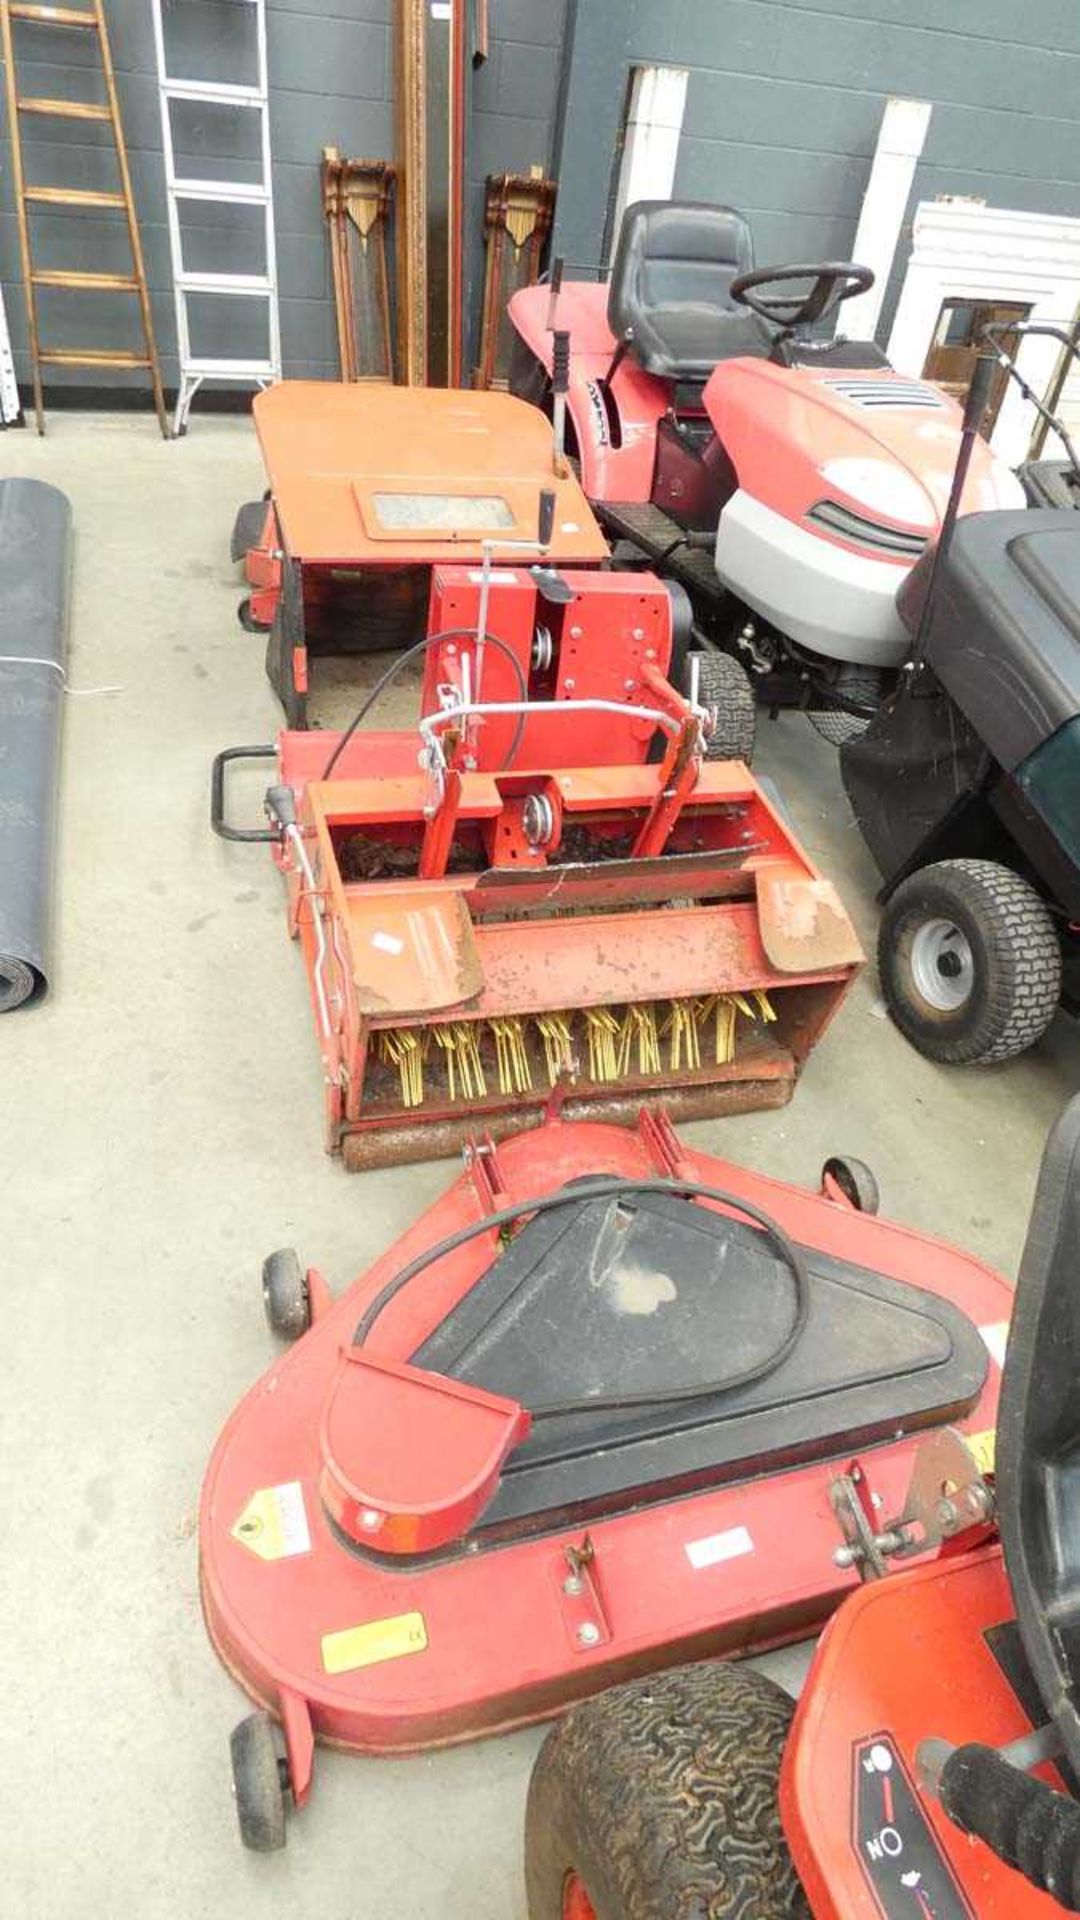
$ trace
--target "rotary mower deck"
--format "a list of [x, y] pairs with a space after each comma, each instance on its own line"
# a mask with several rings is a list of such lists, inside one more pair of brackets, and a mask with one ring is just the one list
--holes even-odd
[[950, 1422], [977, 1433], [993, 1425], [999, 1376], [994, 1355], [1010, 1305], [1006, 1283], [961, 1252], [871, 1217], [873, 1182], [859, 1163], [829, 1162], [816, 1195], [688, 1149], [660, 1112], [642, 1112], [635, 1129], [556, 1119], [502, 1144], [479, 1138], [449, 1192], [335, 1302], [320, 1275], [285, 1252], [266, 1261], [263, 1292], [272, 1326], [297, 1342], [245, 1396], [223, 1430], [206, 1473], [199, 1518], [205, 1620], [218, 1654], [260, 1708], [233, 1733], [233, 1759], [242, 1837], [260, 1849], [284, 1844], [286, 1805], [309, 1797], [316, 1739], [372, 1754], [450, 1743], [550, 1715], [615, 1680], [704, 1653], [735, 1654], [802, 1636], [822, 1622], [854, 1583], [850, 1507], [830, 1504], [831, 1483], [845, 1476], [865, 1527], [899, 1512], [919, 1437]]

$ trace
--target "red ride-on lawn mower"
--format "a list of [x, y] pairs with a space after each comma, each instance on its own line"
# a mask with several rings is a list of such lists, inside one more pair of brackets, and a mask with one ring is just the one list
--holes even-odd
[[[631, 1120], [641, 1105], [662, 1098], [680, 1118], [782, 1104], [859, 967], [861, 949], [834, 888], [808, 861], [779, 808], [740, 760], [710, 758], [754, 710], [741, 699], [702, 706], [706, 662], [684, 656], [683, 593], [647, 574], [491, 567], [435, 569], [427, 639], [393, 664], [346, 733], [285, 731], [275, 747], [228, 749], [215, 760], [211, 821], [225, 838], [270, 839], [286, 882], [288, 922], [304, 953], [323, 1067], [326, 1145], [354, 1169], [456, 1151], [478, 1119], [496, 1135], [535, 1124], [553, 1098], [572, 1112]], [[269, 829], [236, 829], [225, 818], [225, 772], [232, 760], [277, 754], [279, 779], [268, 795]], [[419, 651], [426, 659], [417, 730], [359, 732], [358, 724], [389, 679]], [[688, 676], [690, 698], [671, 682]]]
[[[530, 1791], [526, 1844], [530, 1920], [640, 1920], [652, 1915], [722, 1915], [727, 1920], [1037, 1920], [1080, 1910], [1080, 1527], [1077, 1506], [1080, 1404], [1080, 1100], [1071, 1102], [1046, 1148], [1021, 1270], [1005, 1362], [996, 1437], [966, 1442], [949, 1430], [928, 1436], [916, 1451], [911, 1487], [898, 1520], [884, 1523], [849, 1473], [832, 1490], [849, 1532], [841, 1558], [859, 1567], [864, 1583], [841, 1607], [820, 1641], [798, 1708], [772, 1681], [744, 1667], [702, 1664], [624, 1688], [574, 1710], [541, 1751]], [[914, 1553], [922, 1564], [894, 1573], [889, 1567]]]
[[[746, 217], [730, 207], [641, 201], [625, 214], [609, 284], [563, 281], [556, 299], [541, 285], [515, 293], [508, 309], [519, 340], [511, 377], [512, 390], [542, 406], [567, 382], [568, 450], [579, 462], [582, 485], [625, 565], [631, 555], [687, 587], [701, 632], [745, 661], [768, 704], [805, 704], [819, 730], [838, 741], [858, 729], [894, 680], [908, 644], [894, 601], [906, 573], [938, 531], [955, 463], [962, 416], [955, 402], [934, 385], [900, 376], [869, 341], [821, 340], [818, 330], [850, 298], [873, 284], [870, 270], [846, 261], [756, 269]], [[1021, 485], [981, 441], [969, 474], [964, 510], [1024, 505]]]
[[[828, 1161], [819, 1194], [782, 1184], [687, 1147], [660, 1112], [642, 1112], [635, 1128], [556, 1119], [499, 1145], [481, 1136], [449, 1192], [337, 1300], [292, 1251], [269, 1256], [262, 1293], [272, 1330], [295, 1342], [241, 1401], [217, 1440], [200, 1505], [201, 1584], [207, 1628], [223, 1661], [258, 1706], [231, 1738], [241, 1837], [260, 1850], [284, 1844], [287, 1807], [309, 1797], [316, 1739], [373, 1755], [434, 1747], [546, 1717], [616, 1681], [704, 1653], [735, 1654], [801, 1637], [819, 1625], [856, 1581], [853, 1552], [835, 1557], [845, 1529], [898, 1526], [920, 1439], [956, 1425], [974, 1437], [992, 1429], [1009, 1292], [1004, 1281], [963, 1253], [873, 1217], [877, 1188], [859, 1161]], [[839, 1473], [848, 1491], [835, 1511], [829, 1489]]]

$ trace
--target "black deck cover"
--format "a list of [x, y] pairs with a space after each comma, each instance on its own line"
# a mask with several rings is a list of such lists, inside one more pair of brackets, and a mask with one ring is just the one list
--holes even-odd
[[790, 1270], [760, 1230], [672, 1195], [588, 1199], [536, 1217], [523, 1228], [455, 1310], [412, 1356], [417, 1364], [515, 1398], [532, 1409], [581, 1398], [702, 1385], [701, 1399], [634, 1410], [588, 1412], [537, 1421], [529, 1438], [507, 1463], [498, 1493], [481, 1520], [481, 1534], [530, 1531], [821, 1458], [959, 1416], [972, 1407], [986, 1378], [987, 1353], [975, 1328], [943, 1299], [810, 1251], [811, 1315], [801, 1344], [779, 1370], [755, 1386], [725, 1393], [722, 1383], [778, 1350], [792, 1323], [796, 1292]]
[[[959, 518], [938, 575], [926, 649], [926, 660], [1001, 766], [1011, 772], [1080, 711], [1080, 518], [1055, 510], [1022, 510], [973, 514]], [[899, 597], [900, 612], [913, 633], [931, 562], [929, 554], [912, 571]]]

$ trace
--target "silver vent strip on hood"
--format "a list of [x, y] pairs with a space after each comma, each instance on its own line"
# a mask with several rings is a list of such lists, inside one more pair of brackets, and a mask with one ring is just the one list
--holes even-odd
[[819, 526], [866, 549], [916, 559], [928, 544], [927, 537], [874, 521], [835, 501], [824, 498], [809, 509], [806, 518], [811, 524]]
[[915, 407], [941, 410], [946, 403], [941, 393], [930, 385], [917, 381], [846, 378], [835, 377], [823, 379], [820, 383], [855, 404], [873, 408], [906, 408]]

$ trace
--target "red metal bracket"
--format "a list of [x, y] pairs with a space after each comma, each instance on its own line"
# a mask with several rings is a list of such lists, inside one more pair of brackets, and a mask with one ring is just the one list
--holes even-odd
[[557, 1586], [560, 1608], [570, 1643], [576, 1652], [583, 1654], [610, 1643], [612, 1636], [611, 1625], [604, 1606], [597, 1576], [595, 1547], [588, 1532], [579, 1545], [569, 1545], [551, 1561]]
[[496, 1147], [491, 1135], [486, 1133], [480, 1140], [467, 1140], [463, 1152], [463, 1160], [484, 1211], [490, 1213], [498, 1211], [508, 1203], [509, 1191], [504, 1181]]
[[290, 1786], [296, 1807], [302, 1807], [310, 1796], [314, 1761], [314, 1736], [308, 1702], [299, 1694], [283, 1688], [279, 1695], [279, 1709], [286, 1746]]

